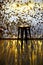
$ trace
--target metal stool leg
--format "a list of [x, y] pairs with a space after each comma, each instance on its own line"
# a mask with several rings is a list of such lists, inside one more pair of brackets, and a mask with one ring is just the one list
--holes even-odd
[[21, 49], [23, 46], [23, 30], [21, 28]]
[[27, 45], [27, 29], [25, 29], [25, 39]]
[[29, 33], [31, 39], [31, 34], [30, 29], [29, 27]]

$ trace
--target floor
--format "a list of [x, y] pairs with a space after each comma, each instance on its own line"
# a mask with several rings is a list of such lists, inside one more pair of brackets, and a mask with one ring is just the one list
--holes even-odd
[[27, 43], [27, 44], [25, 43], [27, 42], [23, 41], [23, 45], [21, 49], [21, 41], [19, 40], [17, 44], [17, 40], [0, 40], [0, 65], [43, 65], [43, 40], [37, 40], [39, 41], [35, 40], [31, 40], [33, 41], [28, 40]]

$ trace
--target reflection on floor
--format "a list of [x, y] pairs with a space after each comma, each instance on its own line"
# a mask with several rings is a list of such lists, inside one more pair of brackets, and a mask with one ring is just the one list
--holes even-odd
[[29, 41], [29, 39], [27, 45], [24, 40], [23, 43], [23, 48], [21, 50], [21, 41], [19, 40], [17, 44], [17, 40], [12, 41], [14, 40], [0, 40], [0, 65], [43, 65], [43, 40], [39, 41], [40, 40], [36, 41], [38, 40], [34, 41], [36, 40], [32, 41]]

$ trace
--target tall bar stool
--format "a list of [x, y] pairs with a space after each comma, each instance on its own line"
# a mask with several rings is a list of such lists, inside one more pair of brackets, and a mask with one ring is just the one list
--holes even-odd
[[[21, 49], [23, 45], [23, 41], [24, 39], [27, 45], [27, 43], [28, 38], [32, 38], [31, 37], [30, 26], [24, 26], [26, 27], [22, 26], [24, 27], [20, 26], [18, 28], [18, 39], [22, 40], [21, 41]], [[29, 33], [29, 37], [28, 36]]]

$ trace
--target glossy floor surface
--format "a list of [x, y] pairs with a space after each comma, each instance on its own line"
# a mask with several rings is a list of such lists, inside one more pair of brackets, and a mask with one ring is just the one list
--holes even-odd
[[17, 44], [17, 40], [0, 40], [0, 65], [43, 65], [43, 40], [37, 40], [39, 41], [35, 40], [29, 41], [28, 39], [27, 44], [25, 43], [27, 42], [23, 41], [23, 45], [21, 49], [21, 41], [19, 40]]

